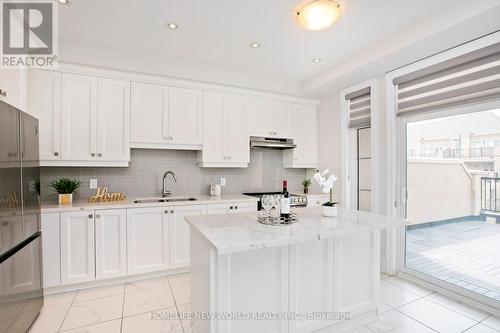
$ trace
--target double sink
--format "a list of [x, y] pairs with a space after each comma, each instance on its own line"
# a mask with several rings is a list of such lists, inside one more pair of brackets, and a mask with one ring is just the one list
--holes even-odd
[[134, 200], [134, 203], [155, 203], [162, 202], [166, 203], [171, 202], [177, 202], [192, 201], [196, 201], [197, 199], [198, 198], [189, 197], [187, 198], [156, 198], [140, 199]]

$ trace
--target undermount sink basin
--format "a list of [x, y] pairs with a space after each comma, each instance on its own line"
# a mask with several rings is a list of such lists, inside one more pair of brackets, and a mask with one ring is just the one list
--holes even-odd
[[194, 198], [190, 197], [191, 198], [156, 198], [144, 199], [140, 199], [134, 200], [134, 203], [148, 203], [167, 202], [174, 202], [191, 201], [195, 201], [198, 199]]

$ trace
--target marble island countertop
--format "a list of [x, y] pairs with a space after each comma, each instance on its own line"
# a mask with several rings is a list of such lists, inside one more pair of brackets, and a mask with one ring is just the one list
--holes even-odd
[[271, 226], [258, 223], [257, 218], [258, 212], [221, 215], [187, 216], [186, 221], [206, 239], [219, 254], [225, 254], [241, 252], [263, 248], [289, 245], [314, 240], [330, 238], [366, 231], [377, 230], [398, 226], [405, 223], [405, 219], [370, 213], [339, 208], [338, 216], [334, 218], [326, 218], [321, 216], [321, 207], [313, 207], [309, 208], [300, 208], [293, 210], [299, 215], [299, 223], [285, 226]]
[[255, 202], [259, 199], [253, 197], [240, 194], [224, 194], [220, 196], [198, 195], [175, 195], [169, 196], [165, 199], [186, 198], [196, 198], [196, 200], [190, 201], [160, 202], [150, 202], [136, 203], [135, 200], [146, 200], [152, 198], [128, 198], [122, 201], [89, 203], [88, 201], [76, 201], [69, 205], [60, 205], [56, 203], [52, 204], [42, 204], [41, 211], [43, 213], [81, 210], [104, 209], [119, 209], [130, 208], [153, 207], [197, 205], [215, 204], [245, 202]]

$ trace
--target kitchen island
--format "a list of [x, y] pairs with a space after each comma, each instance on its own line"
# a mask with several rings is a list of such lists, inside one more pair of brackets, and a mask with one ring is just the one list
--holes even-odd
[[300, 223], [284, 226], [269, 226], [258, 223], [256, 213], [247, 213], [227, 215], [193, 216], [185, 217], [190, 226], [191, 254], [191, 302], [193, 333], [207, 333], [258, 332], [263, 333], [306, 332], [338, 332], [365, 324], [377, 316], [380, 278], [380, 231], [385, 228], [399, 227], [405, 223], [402, 219], [358, 211], [340, 209], [337, 218], [325, 218], [321, 216], [321, 207], [296, 209]]

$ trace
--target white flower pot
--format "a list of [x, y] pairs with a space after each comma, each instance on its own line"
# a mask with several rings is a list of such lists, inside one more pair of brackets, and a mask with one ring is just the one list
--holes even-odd
[[336, 205], [332, 205], [334, 206], [322, 206], [322, 216], [331, 218], [332, 217], [336, 217], [338, 214], [338, 209]]

